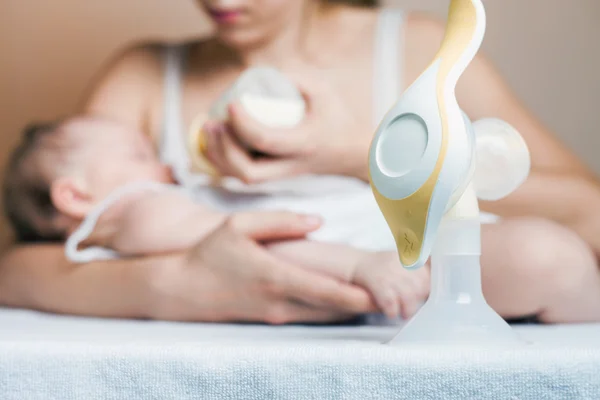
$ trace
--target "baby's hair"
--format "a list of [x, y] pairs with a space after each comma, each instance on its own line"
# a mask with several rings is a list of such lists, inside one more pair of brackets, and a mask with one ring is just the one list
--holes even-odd
[[54, 226], [53, 222], [57, 213], [50, 196], [50, 182], [36, 158], [44, 151], [43, 147], [44, 138], [55, 133], [59, 122], [30, 124], [24, 130], [19, 144], [11, 155], [6, 170], [3, 187], [3, 199], [4, 213], [12, 226], [17, 240], [26, 243], [62, 241], [66, 234], [65, 230]]

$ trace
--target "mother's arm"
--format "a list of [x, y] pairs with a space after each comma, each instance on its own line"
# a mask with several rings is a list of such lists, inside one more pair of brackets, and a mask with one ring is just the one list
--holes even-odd
[[[496, 202], [481, 202], [482, 209], [503, 216], [513, 216], [532, 215], [550, 219], [573, 228], [600, 254], [600, 185], [595, 175], [573, 154], [538, 120], [521, 103], [489, 62], [481, 55], [475, 59], [459, 82], [457, 89], [457, 97], [461, 106], [472, 120], [489, 117], [500, 118], [510, 123], [523, 135], [530, 149], [532, 165], [530, 177], [518, 190], [506, 198]], [[439, 46], [444, 33], [444, 25], [426, 17], [414, 16], [409, 20], [407, 32], [407, 50], [409, 79], [414, 80], [427, 64]]]
[[358, 313], [372, 311], [373, 307], [368, 294], [362, 289], [273, 258], [262, 246], [256, 245], [258, 240], [298, 238], [315, 229], [315, 223], [298, 214], [272, 212], [232, 216], [198, 244], [185, 251], [171, 254], [78, 264], [68, 263], [61, 245], [44, 245], [15, 247], [0, 258], [0, 306], [35, 309], [49, 312], [100, 317], [143, 318], [188, 321], [255, 321], [276, 323], [295, 322], [336, 321]]
[[94, 262], [82, 265], [71, 264], [65, 259], [63, 247], [58, 245], [15, 246], [0, 257], [0, 305], [12, 307], [36, 309], [49, 312], [91, 316], [133, 318], [151, 318], [152, 310], [156, 309], [158, 292], [155, 279], [159, 271], [168, 265], [174, 266], [181, 261], [175, 256], [167, 256], [106, 262]]

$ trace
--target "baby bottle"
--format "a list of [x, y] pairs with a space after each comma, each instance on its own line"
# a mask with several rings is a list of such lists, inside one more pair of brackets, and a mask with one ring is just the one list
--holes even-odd
[[188, 148], [192, 162], [192, 171], [206, 173], [214, 176], [219, 174], [205, 157], [206, 144], [203, 126], [207, 120], [214, 120], [226, 122], [228, 118], [228, 107], [232, 102], [239, 101], [249, 115], [257, 121], [267, 126], [275, 128], [290, 128], [300, 123], [304, 117], [306, 108], [303, 96], [292, 82], [275, 68], [262, 66], [250, 68], [243, 72], [230, 88], [223, 93], [212, 105], [207, 114], [197, 115], [190, 128], [188, 140]]

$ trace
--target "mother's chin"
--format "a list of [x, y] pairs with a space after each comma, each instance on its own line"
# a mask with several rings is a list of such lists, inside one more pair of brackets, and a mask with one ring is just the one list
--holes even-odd
[[220, 26], [218, 24], [214, 32], [214, 37], [220, 42], [235, 52], [242, 53], [260, 49], [266, 45], [270, 36], [264, 29], [251, 27], [235, 26]]
[[299, 27], [308, 10], [314, 10], [320, 5], [326, 3], [319, 0], [256, 0], [224, 1], [197, 0], [198, 4], [213, 23], [215, 37], [233, 49], [241, 51], [248, 50], [261, 50], [276, 38], [280, 38], [282, 33], [291, 27]]

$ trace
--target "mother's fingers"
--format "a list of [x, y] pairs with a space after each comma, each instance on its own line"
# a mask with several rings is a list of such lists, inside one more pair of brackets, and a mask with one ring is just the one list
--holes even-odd
[[219, 127], [207, 134], [207, 154], [209, 159], [222, 175], [235, 177], [248, 184], [275, 180], [296, 175], [304, 171], [301, 164], [295, 158], [266, 158], [258, 159], [250, 156], [247, 149], [242, 146], [229, 130]]
[[[362, 313], [376, 310], [369, 294], [361, 288], [341, 282], [328, 276], [289, 264], [276, 258], [265, 252], [261, 257], [263, 280], [274, 294], [285, 299], [293, 299], [304, 303], [345, 313]], [[227, 221], [232, 230], [255, 240], [272, 240], [298, 238], [319, 227], [321, 221], [317, 218], [288, 212], [239, 213]]]
[[232, 103], [229, 108], [229, 124], [236, 137], [248, 145], [253, 149], [269, 155], [278, 156], [292, 155], [301, 153], [307, 143], [308, 133], [306, 129], [299, 128], [277, 129], [271, 128], [260, 123], [251, 117], [240, 103]]
[[247, 150], [242, 147], [232, 136], [228, 129], [224, 128], [218, 134], [219, 145], [216, 147], [220, 153], [219, 156], [224, 164], [227, 166], [227, 173], [240, 179], [246, 183], [252, 183], [252, 176], [249, 172], [253, 170], [254, 162]]
[[319, 228], [321, 224], [321, 220], [319, 217], [299, 214], [283, 211], [279, 212], [273, 211], [268, 212], [253, 212], [239, 213], [232, 216], [227, 221], [228, 227], [235, 231], [255, 240], [281, 240], [301, 237]]
[[227, 165], [228, 173], [248, 184], [266, 182], [296, 175], [302, 171], [299, 166], [297, 160], [293, 159], [275, 159], [271, 158], [255, 159], [249, 156], [245, 149], [239, 145], [229, 132], [225, 132], [220, 136], [223, 160]]
[[295, 267], [291, 267], [279, 272], [277, 286], [281, 288], [287, 297], [309, 304], [319, 307], [331, 308], [348, 313], [363, 313], [375, 311], [377, 309], [368, 293], [363, 289], [353, 285], [345, 283], [333, 278], [305, 269]]
[[232, 175], [229, 164], [227, 162], [224, 153], [223, 143], [221, 139], [221, 128], [216, 124], [213, 125], [211, 125], [211, 129], [206, 129], [206, 154], [208, 159], [219, 172], [224, 175]]

